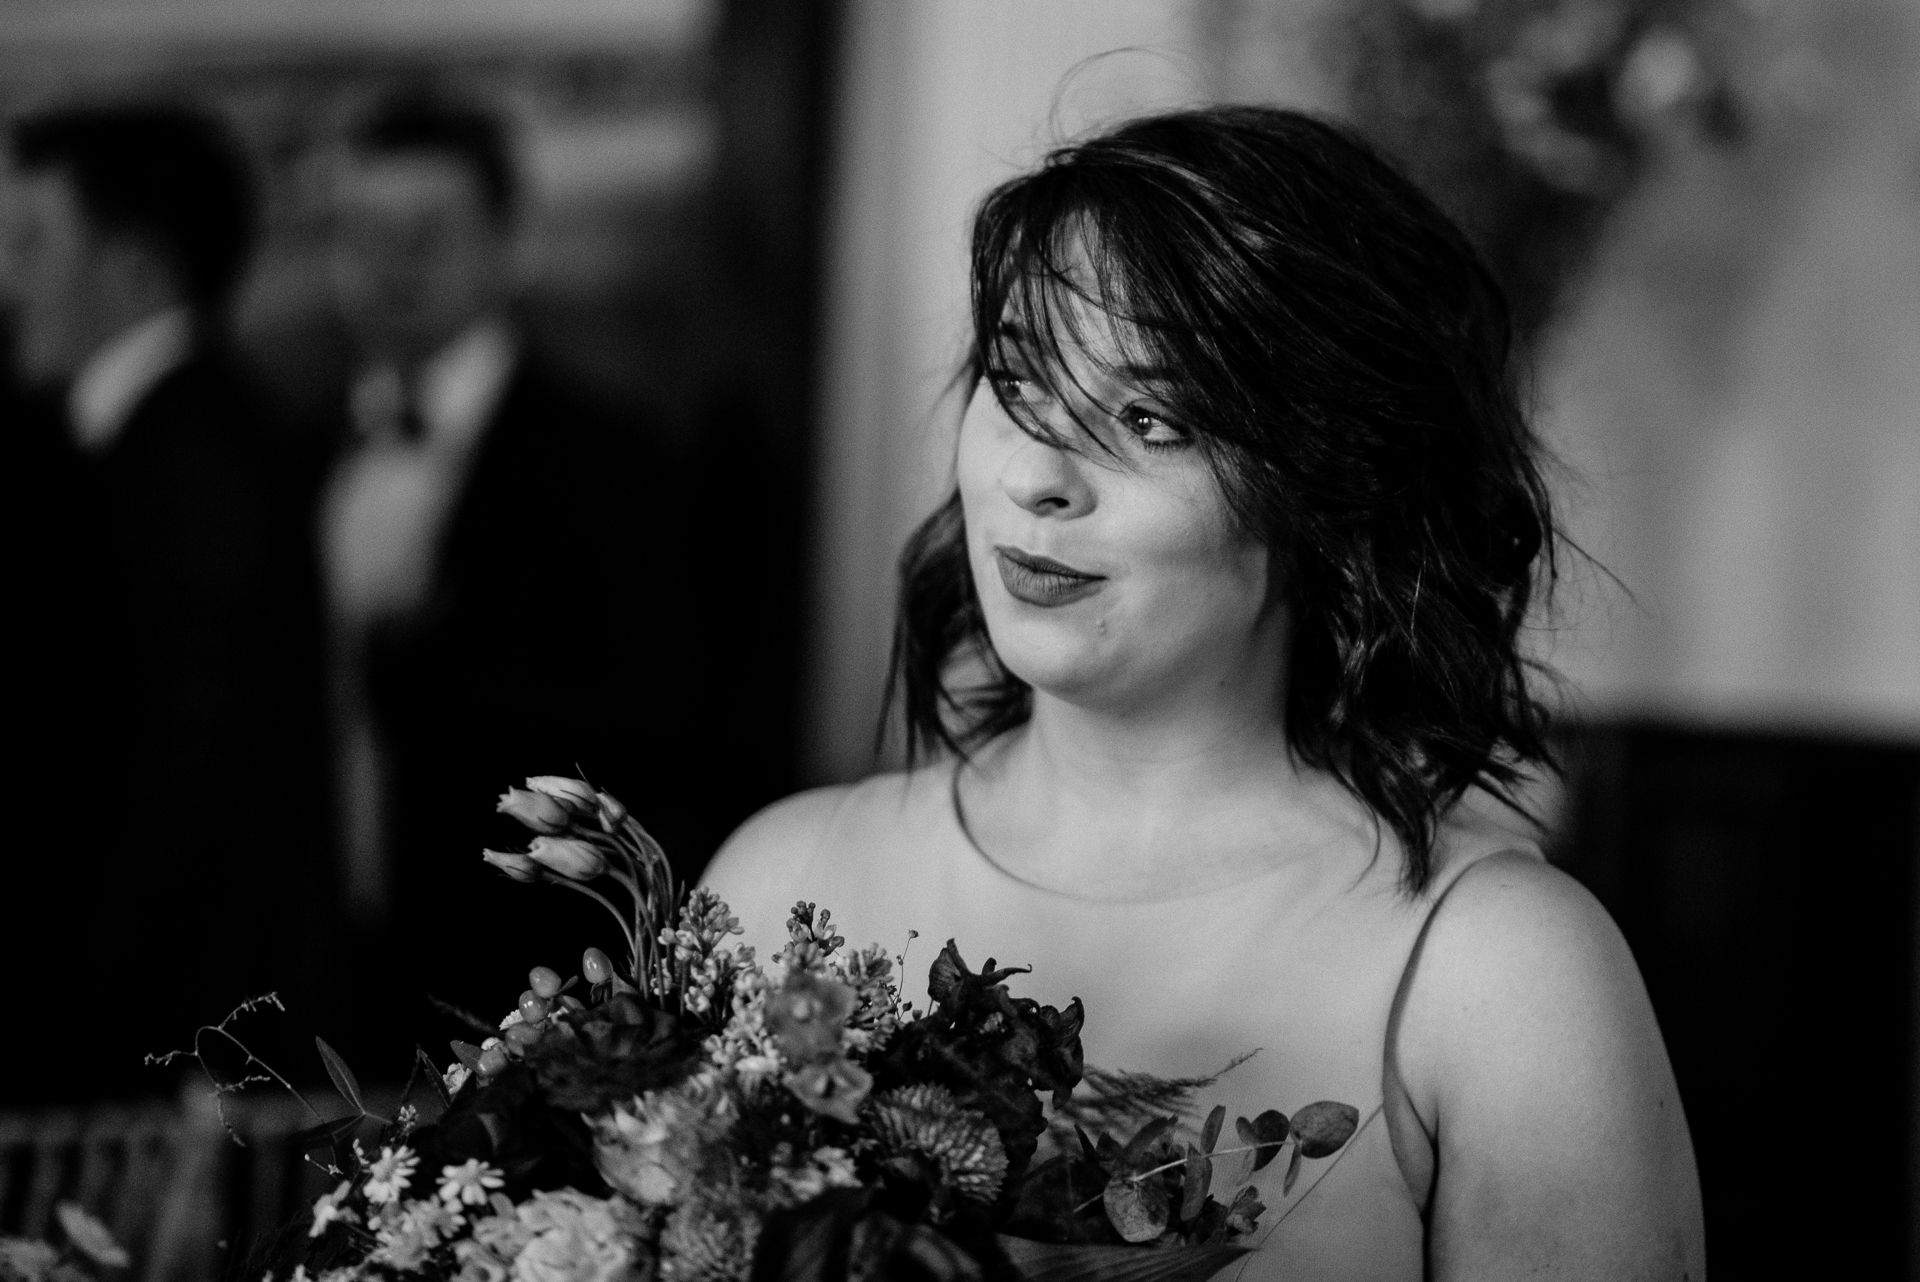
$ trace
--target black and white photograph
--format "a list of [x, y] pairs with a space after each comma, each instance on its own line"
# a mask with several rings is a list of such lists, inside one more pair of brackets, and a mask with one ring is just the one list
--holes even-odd
[[0, 0], [0, 478], [9, 626], [0, 959], [15, 999], [0, 1059], [0, 1282], [1690, 1282], [1836, 1277], [1920, 1281], [1920, 6], [1878, 0]]

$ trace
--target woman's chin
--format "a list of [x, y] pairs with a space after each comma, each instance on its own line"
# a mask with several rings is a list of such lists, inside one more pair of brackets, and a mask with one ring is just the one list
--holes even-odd
[[1054, 638], [1022, 638], [1027, 644], [1004, 645], [997, 640], [994, 647], [1004, 667], [1038, 692], [1077, 705], [1105, 703], [1104, 696], [1122, 685], [1122, 666], [1108, 648], [1085, 641], [1075, 644], [1072, 639]]

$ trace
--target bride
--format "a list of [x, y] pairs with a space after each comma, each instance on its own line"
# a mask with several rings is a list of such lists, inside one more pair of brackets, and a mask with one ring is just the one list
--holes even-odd
[[1703, 1278], [1701, 1211], [1693, 1153], [1665, 1051], [1634, 963], [1612, 922], [1582, 888], [1544, 863], [1501, 799], [1544, 758], [1544, 720], [1518, 640], [1536, 582], [1552, 582], [1553, 533], [1531, 434], [1511, 389], [1504, 303], [1457, 228], [1407, 181], [1340, 129], [1279, 109], [1223, 108], [1145, 118], [1057, 152], [985, 199], [973, 233], [971, 390], [959, 431], [955, 493], [919, 530], [904, 554], [894, 682], [920, 762], [914, 769], [786, 799], [746, 823], [707, 874], [767, 955], [797, 898], [820, 902], [852, 942], [924, 940], [907, 964], [907, 995], [923, 1002], [925, 963], [950, 935], [970, 963], [1032, 964], [1013, 991], [1054, 1004], [1085, 999], [1089, 1064], [1198, 1076], [1257, 1051], [1203, 1096], [1243, 1115], [1331, 1098], [1360, 1108], [1360, 1131], [1283, 1197], [1278, 1162], [1262, 1173], [1260, 1249], [1232, 1270], [1245, 1279]]

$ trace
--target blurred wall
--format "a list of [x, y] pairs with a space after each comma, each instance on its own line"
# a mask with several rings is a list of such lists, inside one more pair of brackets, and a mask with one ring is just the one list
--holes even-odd
[[1649, 717], [1697, 724], [1854, 734], [1920, 744], [1920, 75], [1920, 12], [1910, 5], [1850, 0], [1782, 0], [1746, 33], [1733, 75], [1745, 116], [1738, 146], [1712, 146], [1683, 130], [1655, 131], [1644, 176], [1612, 219], [1598, 253], [1542, 354], [1540, 392], [1543, 425], [1567, 464], [1559, 490], [1574, 535], [1620, 582], [1577, 567], [1554, 656], [1580, 688], [1587, 718]]
[[966, 240], [972, 207], [991, 186], [1037, 160], [1051, 144], [1137, 113], [1248, 92], [1308, 105], [1325, 98], [1305, 59], [1239, 66], [1218, 51], [1233, 44], [1221, 27], [1257, 26], [1284, 42], [1314, 8], [1313, 0], [1283, 0], [1245, 18], [1232, 7], [1192, 0], [915, 0], [851, 0], [845, 10], [834, 122], [836, 157], [830, 179], [815, 508], [816, 538], [805, 769], [817, 781], [853, 778], [874, 768], [873, 746], [892, 628], [894, 561], [908, 533], [937, 503], [950, 483], [952, 436], [960, 406], [946, 393], [966, 351]]

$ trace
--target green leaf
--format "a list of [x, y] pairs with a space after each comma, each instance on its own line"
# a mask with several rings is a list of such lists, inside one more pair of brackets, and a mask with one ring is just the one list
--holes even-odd
[[1124, 1241], [1136, 1243], [1151, 1241], [1166, 1230], [1170, 1217], [1170, 1205], [1164, 1185], [1158, 1178], [1136, 1180], [1123, 1175], [1117, 1175], [1107, 1183], [1102, 1199], [1109, 1220]]
[[1275, 1110], [1268, 1110], [1255, 1117], [1250, 1126], [1243, 1119], [1238, 1124], [1244, 1142], [1258, 1145], [1254, 1165], [1255, 1172], [1262, 1169], [1276, 1157], [1289, 1133], [1289, 1122], [1285, 1115]]
[[997, 1242], [1024, 1282], [1205, 1282], [1232, 1260], [1247, 1253], [1250, 1248], [1225, 1242], [1149, 1249], [1132, 1246], [1045, 1243], [998, 1234]]
[[1358, 1110], [1350, 1105], [1328, 1101], [1320, 1101], [1306, 1106], [1297, 1112], [1292, 1121], [1292, 1129], [1306, 1158], [1319, 1158], [1328, 1156], [1340, 1149], [1354, 1133], [1359, 1123]]
[[1151, 1154], [1154, 1145], [1177, 1125], [1177, 1117], [1168, 1116], [1151, 1120], [1141, 1127], [1127, 1144], [1121, 1154], [1121, 1165], [1132, 1173], [1154, 1164]]
[[451, 1096], [447, 1090], [443, 1076], [422, 1046], [416, 1045], [416, 1053], [415, 1068], [430, 1084], [443, 1108], [451, 1105]]
[[1190, 1145], [1187, 1151], [1187, 1159], [1182, 1172], [1182, 1196], [1179, 1217], [1182, 1221], [1190, 1221], [1199, 1215], [1204, 1207], [1211, 1180], [1211, 1162], [1206, 1154], [1199, 1149]]
[[1290, 1155], [1282, 1186], [1282, 1196], [1290, 1195], [1300, 1172], [1301, 1167], [1302, 1151], [1300, 1145], [1297, 1141]]
[[1240, 1147], [1211, 1155], [1218, 1175], [1216, 1187], [1225, 1190], [1235, 1189], [1247, 1183], [1254, 1173], [1256, 1154], [1250, 1147]]
[[1227, 1112], [1225, 1105], [1217, 1105], [1210, 1111], [1202, 1130], [1200, 1147], [1203, 1152], [1211, 1154], [1215, 1147], [1223, 1127]]
[[322, 1039], [316, 1036], [315, 1042], [327, 1072], [335, 1087], [345, 1099], [347, 1103], [363, 1116], [367, 1114], [358, 1083], [350, 1068], [341, 1056]]

